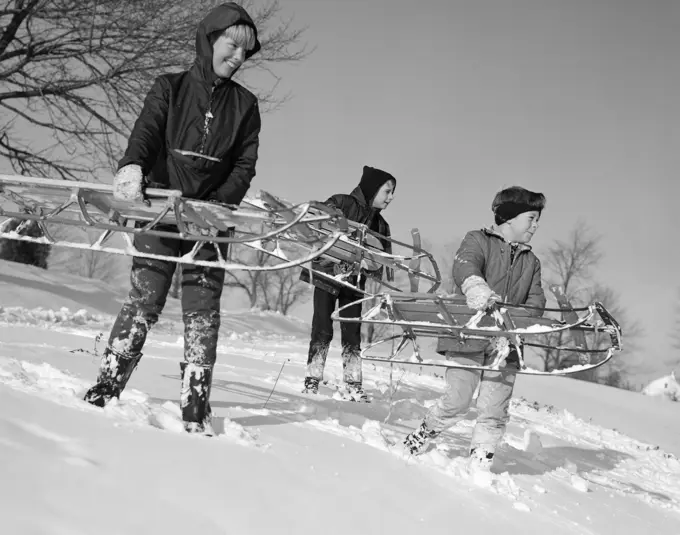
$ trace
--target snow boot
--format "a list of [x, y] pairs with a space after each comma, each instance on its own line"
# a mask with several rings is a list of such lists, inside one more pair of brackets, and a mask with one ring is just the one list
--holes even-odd
[[214, 432], [212, 425], [212, 414], [209, 399], [211, 390], [213, 367], [201, 366], [184, 361], [180, 363], [181, 373], [181, 395], [180, 404], [185, 430], [189, 433], [197, 433], [212, 436]]
[[490, 471], [493, 463], [494, 455], [494, 449], [485, 445], [472, 446], [470, 450], [470, 455], [468, 463], [468, 471]]
[[310, 394], [318, 394], [319, 383], [319, 379], [311, 377], [306, 377], [304, 383], [304, 387], [301, 393]]
[[108, 348], [104, 351], [96, 384], [88, 390], [83, 399], [91, 404], [99, 407], [103, 407], [114, 397], [118, 398], [125, 387], [132, 373], [136, 367], [142, 355], [141, 353], [130, 355], [119, 353], [110, 348]]
[[355, 402], [369, 403], [370, 401], [368, 396], [363, 389], [361, 382], [355, 382], [351, 383], [347, 382], [345, 386], [345, 391], [342, 396], [350, 401]]
[[425, 445], [431, 440], [435, 438], [439, 435], [439, 432], [429, 429], [424, 420], [418, 428], [418, 429], [406, 436], [403, 443], [410, 454], [415, 455], [421, 453]]

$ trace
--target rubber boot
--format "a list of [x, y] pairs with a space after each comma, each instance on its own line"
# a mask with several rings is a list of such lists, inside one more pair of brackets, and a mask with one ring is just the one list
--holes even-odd
[[427, 443], [438, 436], [439, 432], [429, 429], [424, 420], [419, 427], [405, 438], [403, 443], [408, 452], [413, 455], [417, 455], [422, 452]]
[[102, 358], [96, 384], [88, 390], [84, 397], [85, 401], [99, 407], [103, 407], [114, 397], [118, 398], [125, 387], [133, 372], [142, 356], [142, 354], [126, 355], [107, 348]]
[[211, 389], [213, 368], [185, 362], [180, 363], [181, 371], [181, 399], [180, 403], [185, 430], [189, 433], [199, 433], [211, 436], [215, 433], [212, 426], [212, 415], [209, 401]]

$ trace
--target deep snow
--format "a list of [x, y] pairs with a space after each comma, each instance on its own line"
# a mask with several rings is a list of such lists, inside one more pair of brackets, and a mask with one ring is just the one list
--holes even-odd
[[276, 315], [243, 310], [225, 312], [212, 398], [218, 436], [211, 439], [183, 434], [178, 413], [179, 377], [182, 343], [177, 302], [170, 302], [162, 321], [148, 339], [144, 357], [121, 400], [102, 410], [81, 402], [81, 396], [94, 379], [103, 342], [95, 339], [106, 336], [126, 289], [0, 261], [0, 486], [4, 533], [105, 534], [213, 534], [308, 533], [317, 531], [329, 534], [427, 533], [674, 534], [680, 533], [680, 403], [564, 378], [519, 376], [506, 441], [490, 476], [472, 477], [465, 472], [463, 456], [474, 420], [474, 410], [426, 454], [416, 458], [406, 456], [398, 445], [444, 388], [444, 381], [427, 370], [395, 368], [390, 382], [389, 368], [365, 364], [365, 382], [373, 404], [356, 404], [333, 399], [333, 387], [341, 377], [338, 348], [329, 357], [323, 395], [317, 398], [300, 394], [306, 355], [308, 324]]

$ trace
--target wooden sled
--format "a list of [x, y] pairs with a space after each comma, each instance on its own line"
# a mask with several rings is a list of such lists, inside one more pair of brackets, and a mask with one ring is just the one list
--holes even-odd
[[[6, 200], [0, 204], [0, 217], [9, 218], [0, 223], [0, 237], [10, 239], [125, 255], [235, 270], [267, 271], [289, 268], [308, 263], [334, 246], [349, 230], [346, 219], [321, 203], [313, 201], [279, 208], [270, 208], [258, 198], [246, 197], [239, 207], [184, 198], [177, 190], [145, 189], [146, 203], [120, 201], [113, 198], [111, 185], [20, 176], [0, 175], [0, 197]], [[191, 252], [181, 257], [150, 254], [139, 250], [134, 243], [134, 236], [143, 234], [195, 242]], [[249, 247], [265, 253], [274, 260], [270, 265], [252, 265], [230, 262], [222, 253], [221, 245]], [[55, 238], [51, 230], [57, 226], [74, 226], [100, 231], [98, 239], [78, 241]], [[216, 248], [218, 258], [215, 262], [196, 259], [198, 251], [207, 246]], [[37, 222], [43, 235], [36, 237], [21, 233], [31, 221]], [[116, 246], [111, 243], [113, 235], [121, 235], [126, 245]], [[23, 223], [10, 232], [9, 223], [14, 219]], [[299, 232], [301, 224], [310, 231], [305, 234]]]
[[[501, 370], [533, 375], [564, 375], [591, 370], [608, 363], [616, 352], [621, 351], [621, 329], [617, 322], [600, 302], [581, 308], [571, 307], [563, 293], [557, 295], [560, 308], [537, 309], [501, 303], [486, 312], [476, 312], [468, 308], [462, 296], [446, 297], [430, 293], [383, 293], [377, 301], [372, 297], [365, 297], [334, 312], [331, 319], [340, 322], [394, 326], [402, 330], [401, 334], [383, 337], [362, 349], [361, 356], [364, 360], [384, 363], [491, 371]], [[503, 338], [517, 347], [517, 362], [505, 362], [508, 355], [498, 354], [492, 363], [485, 365], [466, 364], [446, 359], [422, 359], [418, 338], [437, 338], [451, 341], [454, 346], [470, 340], [481, 340], [491, 343]], [[545, 348], [576, 353], [579, 363], [562, 369], [543, 371], [527, 367], [524, 358], [525, 347]], [[569, 343], [555, 346], [533, 340], [563, 331]], [[587, 335], [597, 336], [606, 333], [609, 344], [588, 349]], [[529, 316], [538, 309], [542, 312], [562, 312], [562, 319]], [[363, 310], [361, 317], [346, 317], [346, 310], [360, 302]], [[374, 349], [392, 344], [392, 349], [387, 356], [376, 354]], [[409, 343], [414, 351], [410, 357], [403, 358], [402, 353]], [[374, 303], [366, 308], [365, 303]]]
[[[337, 267], [338, 275], [332, 275], [308, 266], [311, 279], [317, 278], [330, 284], [329, 289], [333, 286], [345, 287], [363, 295], [374, 294], [351, 283], [351, 277], [357, 277], [362, 271], [368, 280], [372, 278], [371, 273], [361, 269], [362, 261], [395, 272], [404, 271], [408, 276], [411, 291], [418, 291], [420, 280], [431, 284], [426, 292], [433, 292], [441, 285], [441, 274], [433, 255], [421, 248], [420, 232], [415, 228], [411, 231], [413, 244], [409, 244], [390, 237], [386, 237], [370, 230], [367, 226], [347, 219], [348, 231], [344, 234], [318, 257], [332, 263]], [[296, 223], [294, 228], [304, 236], [310, 236], [318, 232], [330, 238], [334, 232], [333, 226], [323, 222], [313, 228], [305, 222]], [[291, 205], [263, 191], [262, 199], [266, 206], [279, 210], [290, 209]], [[377, 240], [387, 240], [398, 253], [388, 254], [370, 244]], [[402, 290], [383, 279], [375, 279], [384, 288], [394, 291]], [[424, 262], [427, 269], [421, 267]]]

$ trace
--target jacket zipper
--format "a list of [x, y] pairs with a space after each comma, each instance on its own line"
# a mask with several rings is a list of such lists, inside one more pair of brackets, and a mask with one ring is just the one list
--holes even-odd
[[207, 108], [205, 112], [203, 130], [200, 149], [199, 151], [200, 155], [205, 153], [205, 148], [210, 129], [211, 120], [215, 117], [212, 113], [211, 108], [214, 96], [215, 86], [212, 86]]
[[508, 302], [508, 297], [510, 282], [510, 276], [512, 272], [514, 264], [517, 258], [522, 251], [517, 246], [517, 250], [513, 251], [513, 246], [510, 244], [508, 244], [510, 248], [510, 262], [508, 268], [506, 272], [506, 283], [504, 292], [503, 301]]

